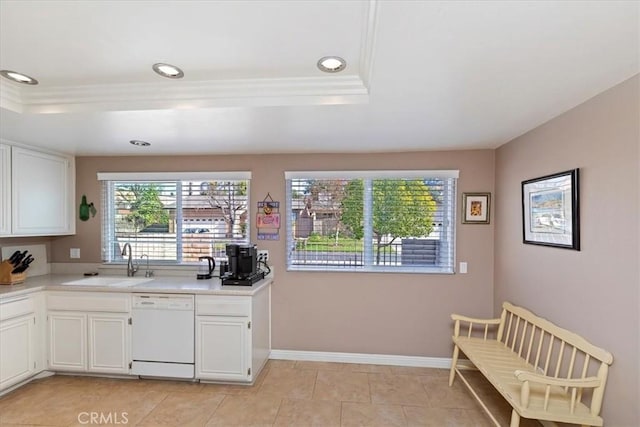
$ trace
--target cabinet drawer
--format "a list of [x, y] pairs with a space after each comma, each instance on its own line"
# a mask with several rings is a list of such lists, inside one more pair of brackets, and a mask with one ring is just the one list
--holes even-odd
[[35, 312], [35, 306], [34, 302], [32, 298], [28, 296], [22, 296], [0, 302], [0, 321], [6, 320], [27, 314]]
[[221, 296], [204, 296], [196, 295], [196, 315], [211, 315], [234, 316], [250, 316], [251, 312], [251, 301], [250, 297], [243, 297], [239, 296], [235, 297]]
[[106, 312], [121, 312], [128, 313], [131, 309], [131, 296], [128, 294], [120, 294], [96, 292], [49, 292], [47, 296], [47, 309], [52, 310]]

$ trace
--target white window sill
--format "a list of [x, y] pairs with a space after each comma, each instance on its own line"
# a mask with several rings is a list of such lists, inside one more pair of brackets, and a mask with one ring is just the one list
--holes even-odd
[[293, 265], [287, 267], [287, 271], [294, 272], [322, 272], [345, 273], [391, 273], [395, 274], [399, 273], [404, 274], [447, 274], [445, 275], [455, 274], [454, 270], [440, 267], [424, 267], [420, 268], [416, 267], [375, 267], [371, 266], [365, 267], [346, 267], [342, 268], [338, 267], [322, 266], [311, 266]]

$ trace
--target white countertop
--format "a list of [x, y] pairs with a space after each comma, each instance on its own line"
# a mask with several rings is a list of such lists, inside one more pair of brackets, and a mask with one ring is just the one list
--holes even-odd
[[[28, 278], [24, 283], [15, 285], [0, 285], [0, 300], [42, 290], [68, 291], [134, 293], [177, 293], [223, 295], [252, 296], [273, 281], [273, 272], [264, 279], [250, 286], [222, 286], [219, 277], [206, 280], [199, 280], [194, 277], [153, 277], [150, 281], [132, 286], [125, 287], [99, 286], [65, 285], [63, 283], [87, 278], [81, 275], [45, 275]], [[93, 277], [118, 277], [126, 280], [127, 276], [102, 275]]]

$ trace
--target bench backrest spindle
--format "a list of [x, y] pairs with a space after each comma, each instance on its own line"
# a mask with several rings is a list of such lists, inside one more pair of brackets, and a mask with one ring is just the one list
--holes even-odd
[[[568, 371], [566, 378], [568, 379], [572, 378], [575, 362], [577, 352], [577, 348], [573, 346], [572, 354], [570, 359], [570, 363]], [[565, 387], [565, 392], [567, 392], [569, 387]]]
[[538, 342], [538, 347], [537, 349], [535, 361], [533, 365], [534, 367], [538, 367], [539, 365], [540, 357], [543, 345], [543, 344], [545, 333], [544, 329], [540, 328], [540, 338]]
[[509, 313], [509, 321], [507, 329], [507, 331], [504, 342], [507, 347], [509, 346], [509, 341], [511, 334], [511, 330], [513, 318], [513, 313]]
[[519, 348], [518, 353], [519, 356], [522, 357], [522, 352], [525, 339], [527, 335], [527, 331], [529, 323], [530, 322], [526, 321], [525, 322], [523, 326], [523, 330], [521, 336]]
[[521, 318], [518, 316], [516, 316], [516, 324], [513, 336], [512, 335], [511, 350], [514, 351], [516, 342], [518, 337], [519, 326]]
[[[586, 353], [581, 376], [582, 379], [586, 378], [586, 376], [590, 360], [590, 355]], [[578, 400], [582, 400], [582, 388], [578, 393]]]
[[551, 334], [545, 363], [543, 371], [544, 375], [548, 375], [548, 371], [551, 355], [555, 341], [555, 336]]
[[528, 362], [526, 363], [530, 363], [530, 358], [533, 342], [535, 335], [536, 331], [536, 327], [535, 324], [532, 324], [532, 329], [528, 345], [527, 354], [525, 360]]
[[501, 313], [500, 320], [500, 322], [498, 328], [497, 337], [497, 341], [502, 342], [503, 338], [504, 329], [504, 325], [506, 320], [507, 311], [504, 307]]
[[555, 378], [559, 378], [558, 377], [562, 364], [565, 345], [566, 344], [564, 340], [562, 340], [561, 343], [560, 350], [556, 364], [556, 369], [554, 375]]

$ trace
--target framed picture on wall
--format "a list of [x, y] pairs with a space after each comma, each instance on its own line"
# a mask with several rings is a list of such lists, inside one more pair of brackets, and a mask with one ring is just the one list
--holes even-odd
[[523, 243], [547, 246], [576, 250], [580, 250], [579, 233], [579, 169], [574, 169], [563, 172], [528, 180], [522, 182], [523, 236]]
[[490, 224], [490, 193], [463, 193], [463, 209], [462, 224]]

